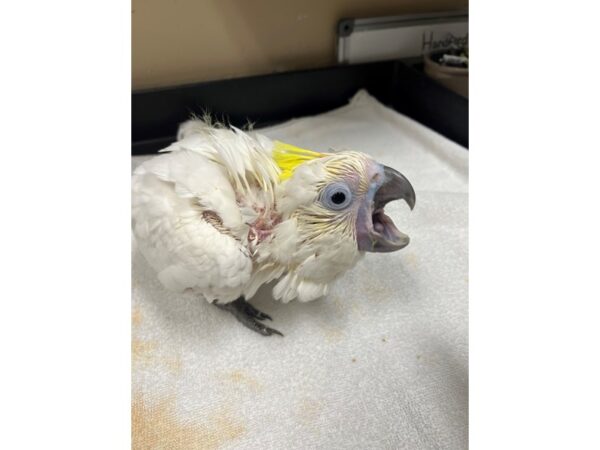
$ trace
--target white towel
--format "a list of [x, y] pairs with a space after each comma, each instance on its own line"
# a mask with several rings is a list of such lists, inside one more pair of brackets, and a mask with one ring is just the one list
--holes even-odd
[[[228, 314], [192, 296], [167, 292], [139, 254], [133, 248], [133, 321], [132, 342], [133, 448], [187, 449], [204, 448], [251, 449], [467, 449], [468, 399], [468, 151], [442, 136], [379, 103], [365, 91], [358, 92], [347, 106], [317, 116], [302, 118], [259, 131], [265, 135], [306, 148], [325, 151], [331, 147], [353, 149], [373, 155], [377, 160], [402, 172], [415, 187], [417, 202], [412, 213], [404, 202], [394, 202], [385, 209], [400, 229], [412, 237], [409, 247], [391, 254], [368, 254], [332, 287], [329, 296], [315, 302], [282, 304], [271, 300], [269, 287], [263, 288], [252, 303], [275, 318], [271, 325], [286, 335], [265, 338], [246, 329]], [[149, 157], [133, 157], [134, 167]]]

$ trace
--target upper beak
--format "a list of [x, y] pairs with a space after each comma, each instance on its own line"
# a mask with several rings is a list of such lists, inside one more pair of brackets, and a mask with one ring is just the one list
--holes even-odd
[[374, 198], [375, 206], [376, 210], [393, 200], [404, 199], [412, 211], [414, 209], [416, 198], [415, 192], [410, 182], [401, 173], [390, 167], [384, 166], [384, 181], [380, 188], [377, 191]]
[[391, 219], [383, 213], [385, 205], [391, 201], [404, 199], [411, 209], [415, 207], [416, 197], [415, 192], [410, 182], [399, 171], [383, 165], [384, 173], [383, 182], [374, 194], [373, 199], [361, 208], [358, 219], [357, 228], [357, 238], [359, 250], [374, 252], [390, 252], [398, 250], [407, 246], [410, 240], [408, 236], [397, 229]]

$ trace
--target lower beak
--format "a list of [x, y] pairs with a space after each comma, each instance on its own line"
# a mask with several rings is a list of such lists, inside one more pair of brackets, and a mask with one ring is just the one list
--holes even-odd
[[383, 213], [386, 204], [394, 200], [404, 199], [412, 211], [416, 201], [415, 191], [409, 181], [400, 172], [383, 165], [384, 173], [384, 180], [375, 192], [372, 199], [368, 199], [360, 209], [357, 220], [357, 239], [359, 250], [373, 252], [392, 252], [406, 247], [410, 240], [408, 236], [398, 230], [391, 219]]

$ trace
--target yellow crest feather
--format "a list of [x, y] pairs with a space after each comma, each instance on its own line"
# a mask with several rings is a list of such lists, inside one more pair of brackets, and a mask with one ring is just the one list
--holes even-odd
[[279, 178], [283, 181], [291, 177], [295, 169], [302, 163], [327, 156], [327, 154], [315, 152], [310, 150], [304, 149], [285, 143], [276, 140], [272, 153], [273, 158], [281, 171]]

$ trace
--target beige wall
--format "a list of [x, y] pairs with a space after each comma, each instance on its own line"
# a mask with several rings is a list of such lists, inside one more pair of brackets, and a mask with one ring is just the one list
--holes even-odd
[[467, 7], [468, 0], [310, 0], [304, 1], [262, 0], [132, 0], [132, 76], [134, 89], [171, 85], [216, 79], [326, 66], [335, 64], [335, 31], [338, 19], [462, 9]]

